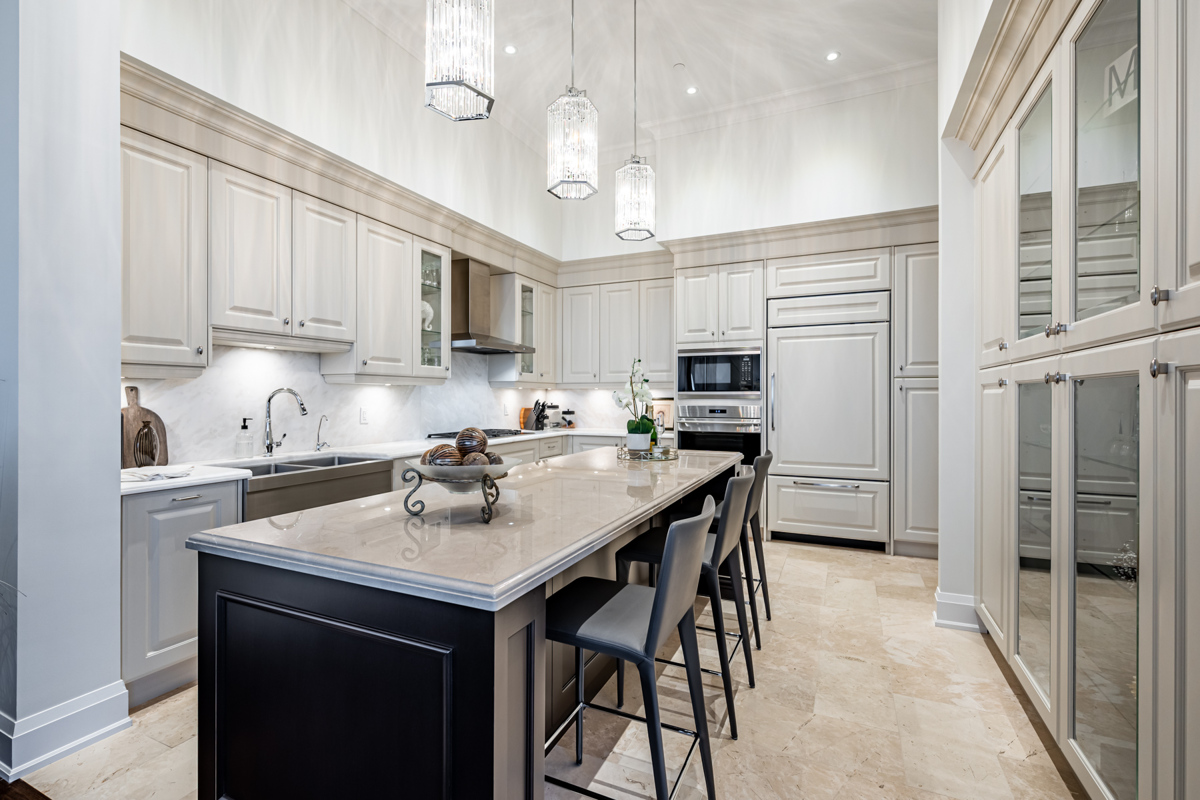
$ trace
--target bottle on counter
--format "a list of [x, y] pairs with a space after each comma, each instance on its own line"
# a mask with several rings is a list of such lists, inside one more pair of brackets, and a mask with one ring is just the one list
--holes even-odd
[[243, 418], [241, 428], [235, 438], [235, 457], [253, 457], [255, 445], [253, 434], [250, 432], [247, 422], [253, 418]]

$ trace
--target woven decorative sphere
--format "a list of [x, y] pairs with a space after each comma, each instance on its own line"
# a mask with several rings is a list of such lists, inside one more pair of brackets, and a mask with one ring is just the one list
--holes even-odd
[[465, 466], [486, 466], [491, 463], [485, 454], [476, 452], [474, 453], [470, 453], [463, 457], [462, 464]]
[[424, 463], [442, 466], [456, 466], [461, 464], [462, 460], [462, 456], [454, 445], [446, 444], [440, 444], [428, 451], [423, 458]]
[[486, 452], [485, 455], [489, 463], [493, 465], [500, 465], [504, 463], [502, 458], [497, 454], [493, 452]]
[[465, 456], [472, 453], [482, 453], [486, 451], [488, 443], [487, 436], [480, 429], [473, 427], [469, 427], [460, 431], [457, 436], [455, 444], [460, 453]]

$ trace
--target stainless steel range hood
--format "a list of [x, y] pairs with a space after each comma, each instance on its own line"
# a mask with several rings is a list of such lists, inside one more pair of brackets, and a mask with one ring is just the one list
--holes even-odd
[[536, 348], [492, 336], [491, 270], [487, 265], [471, 259], [457, 259], [452, 262], [451, 331], [451, 350], [489, 355], [502, 354], [533, 354]]

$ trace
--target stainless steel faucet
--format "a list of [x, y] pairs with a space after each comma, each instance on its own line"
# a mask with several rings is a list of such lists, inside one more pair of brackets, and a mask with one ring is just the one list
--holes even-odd
[[327, 442], [322, 441], [321, 436], [321, 431], [323, 423], [329, 419], [324, 413], [319, 420], [316, 440], [315, 451], [318, 452], [330, 446]]
[[271, 416], [271, 401], [278, 395], [282, 393], [291, 394], [297, 401], [302, 416], [307, 415], [307, 410], [300, 395], [294, 390], [289, 388], [280, 388], [271, 393], [268, 398], [266, 404], [265, 427], [265, 455], [271, 455], [276, 447], [282, 446], [286, 433], [278, 441], [274, 441]]

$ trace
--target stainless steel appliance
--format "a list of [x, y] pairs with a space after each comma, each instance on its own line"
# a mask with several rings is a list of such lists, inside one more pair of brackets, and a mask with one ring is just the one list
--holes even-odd
[[717, 401], [707, 402], [695, 401], [677, 404], [675, 421], [676, 445], [679, 449], [704, 450], [742, 453], [742, 463], [749, 464], [763, 452], [762, 425], [762, 403], [745, 403], [741, 404]]
[[678, 352], [677, 387], [676, 396], [678, 400], [708, 400], [719, 399], [725, 402], [736, 400], [761, 401], [762, 391], [761, 348], [722, 348], [682, 351]]
[[457, 351], [488, 355], [503, 354], [533, 354], [536, 348], [494, 336], [492, 330], [491, 270], [488, 266], [472, 259], [457, 259], [452, 261], [451, 330], [451, 349]]

